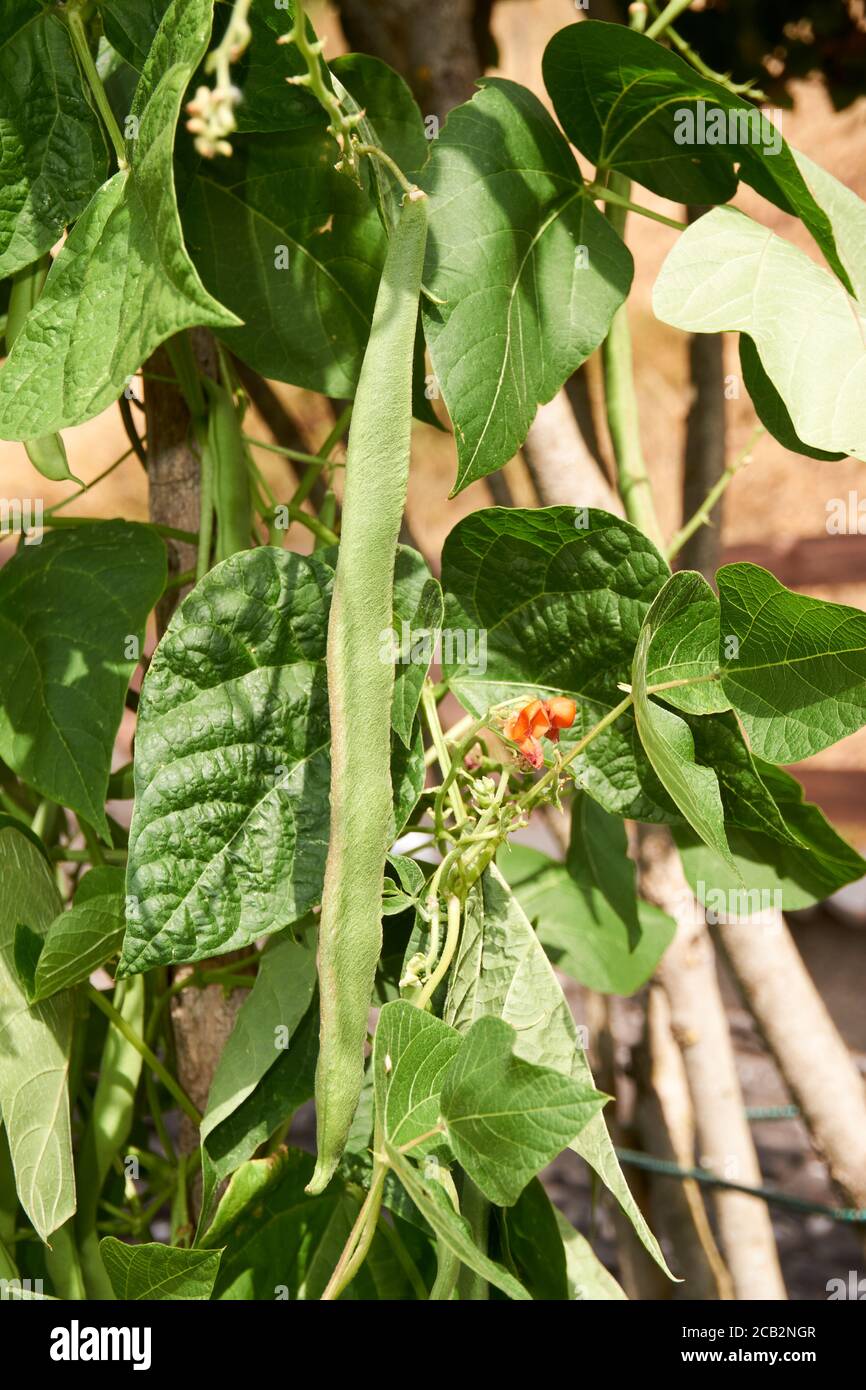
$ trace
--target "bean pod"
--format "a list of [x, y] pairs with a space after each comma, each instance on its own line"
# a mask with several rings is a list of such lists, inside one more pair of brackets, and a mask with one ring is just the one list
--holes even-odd
[[427, 228], [427, 198], [419, 189], [406, 195], [389, 244], [356, 395], [348, 443], [340, 543], [329, 623], [327, 655], [332, 748], [331, 823], [319, 936], [320, 1050], [316, 1079], [318, 1159], [308, 1192], [319, 1192], [327, 1185], [340, 1159], [362, 1088], [366, 1035], [375, 971], [381, 948], [381, 899], [392, 807], [390, 768], [390, 729], [394, 679], [393, 665], [380, 659], [380, 634], [392, 624], [395, 555], [407, 491], [411, 435], [413, 350]]

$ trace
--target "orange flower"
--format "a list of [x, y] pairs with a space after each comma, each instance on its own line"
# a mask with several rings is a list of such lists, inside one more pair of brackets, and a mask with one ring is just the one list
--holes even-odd
[[543, 766], [544, 756], [540, 738], [547, 737], [554, 742], [558, 741], [560, 729], [572, 726], [576, 713], [576, 703], [567, 697], [554, 697], [548, 701], [534, 699], [506, 719], [504, 726], [505, 737], [517, 744], [522, 756], [530, 766], [537, 769]]
[[560, 730], [572, 726], [576, 716], [576, 702], [568, 697], [553, 697], [545, 704], [551, 726], [551, 730], [548, 735], [554, 742], [558, 740]]

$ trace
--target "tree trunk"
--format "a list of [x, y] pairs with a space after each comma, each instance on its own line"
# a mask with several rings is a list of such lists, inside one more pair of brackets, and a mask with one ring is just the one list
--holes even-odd
[[[687, 418], [683, 486], [683, 520], [693, 515], [724, 471], [726, 459], [726, 421], [724, 387], [723, 340], [720, 334], [698, 334], [691, 335], [689, 346], [691, 400]], [[720, 549], [721, 503], [713, 514], [714, 524], [701, 526], [685, 544], [676, 562], [678, 568], [699, 570], [711, 579], [717, 567]], [[687, 210], [688, 221], [693, 224], [706, 209], [690, 206]]]
[[[194, 533], [199, 527], [200, 481], [200, 452], [192, 434], [190, 413], [177, 386], [155, 378], [175, 376], [166, 348], [161, 346], [147, 362], [145, 403], [147, 426], [147, 458], [150, 520]], [[171, 1015], [176, 1051], [178, 1080], [199, 1111], [204, 1109], [213, 1074], [247, 991], [235, 990], [227, 999], [220, 985], [200, 989], [190, 989], [172, 998]], [[198, 368], [214, 378], [217, 374], [216, 344], [207, 330], [192, 330], [191, 339]], [[196, 545], [169, 540], [169, 574], [179, 574], [196, 567]], [[170, 590], [157, 607], [157, 634], [161, 638], [174, 610], [191, 585]], [[180, 1151], [191, 1154], [198, 1146], [198, 1132], [186, 1115], [181, 1117]], [[193, 1206], [196, 1210], [200, 1183], [193, 1182]], [[190, 967], [181, 967], [174, 978], [190, 973]]]
[[808, 1128], [815, 1147], [827, 1162], [831, 1175], [852, 1207], [866, 1211], [866, 1087], [805, 966], [781, 914], [775, 914], [771, 924], [729, 923], [714, 929], [740, 988]]
[[[683, 1055], [693, 1105], [701, 1166], [722, 1177], [753, 1186], [761, 1184], [761, 1174], [738, 1079], [729, 1028], [717, 978], [714, 952], [707, 928], [686, 883], [676, 851], [666, 830], [652, 829], [641, 835], [640, 882], [642, 895], [668, 912], [677, 921], [677, 934], [656, 972], [670, 1003], [672, 1029]], [[737, 1299], [784, 1300], [786, 1294], [767, 1205], [760, 1199], [719, 1187], [713, 1196], [721, 1245]]]
[[402, 75], [412, 89], [424, 117], [434, 115], [441, 123], [452, 108], [470, 98], [483, 65], [479, 42], [483, 40], [484, 24], [490, 6], [477, 6], [475, 0], [439, 0], [435, 5], [426, 0], [340, 0], [340, 17], [348, 42], [352, 48], [381, 58]]

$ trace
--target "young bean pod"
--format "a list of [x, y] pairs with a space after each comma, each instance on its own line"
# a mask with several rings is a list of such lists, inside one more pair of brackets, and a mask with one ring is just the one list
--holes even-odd
[[253, 522], [249, 470], [245, 444], [242, 435], [240, 416], [231, 392], [226, 385], [203, 378], [207, 392], [209, 406], [206, 444], [207, 464], [212, 471], [213, 503], [216, 521], [216, 540], [215, 559], [217, 563], [250, 546]]
[[407, 195], [390, 241], [357, 390], [348, 443], [340, 544], [329, 624], [327, 656], [332, 747], [331, 824], [319, 936], [320, 1050], [316, 1079], [318, 1159], [308, 1191], [319, 1192], [327, 1185], [340, 1159], [362, 1088], [365, 1043], [375, 970], [381, 948], [381, 899], [392, 804], [390, 769], [390, 727], [394, 680], [393, 664], [380, 660], [380, 634], [392, 625], [395, 555], [408, 484], [411, 426], [413, 349], [427, 228], [427, 198], [419, 189]]

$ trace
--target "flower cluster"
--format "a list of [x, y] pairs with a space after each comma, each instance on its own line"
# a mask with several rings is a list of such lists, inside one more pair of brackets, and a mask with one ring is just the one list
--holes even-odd
[[544, 737], [557, 743], [561, 729], [571, 727], [576, 716], [576, 702], [570, 698], [559, 696], [547, 700], [533, 699], [506, 719], [503, 729], [505, 737], [516, 744], [522, 757], [531, 768], [538, 769], [544, 765], [544, 755], [540, 739]]

